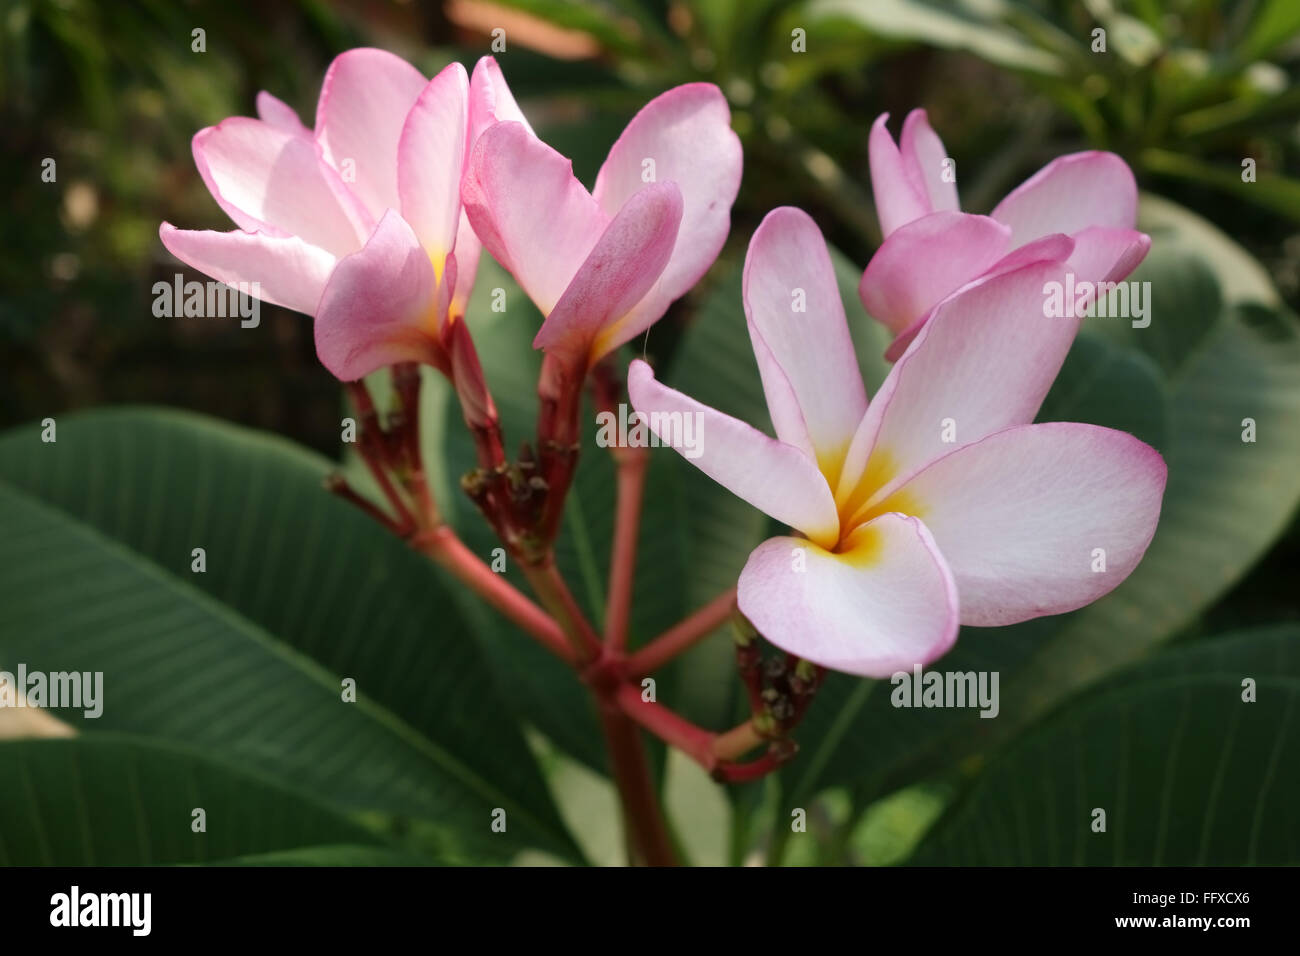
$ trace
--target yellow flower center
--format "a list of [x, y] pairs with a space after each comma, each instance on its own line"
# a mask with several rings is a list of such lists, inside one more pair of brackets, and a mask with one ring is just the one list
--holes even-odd
[[899, 470], [897, 461], [887, 449], [876, 447], [872, 452], [863, 473], [847, 494], [838, 497], [837, 506], [840, 519], [840, 539], [833, 551], [856, 565], [873, 562], [879, 555], [879, 535], [864, 525], [884, 513], [896, 512], [923, 519], [925, 509], [924, 504], [904, 486], [878, 501], [872, 500], [880, 490], [896, 478]]

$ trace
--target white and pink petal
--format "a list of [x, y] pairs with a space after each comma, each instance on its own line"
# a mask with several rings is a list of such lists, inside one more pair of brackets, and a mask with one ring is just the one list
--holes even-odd
[[868, 505], [934, 459], [1006, 427], [1032, 421], [1057, 374], [1074, 339], [1080, 321], [1079, 317], [1048, 317], [1045, 307], [1051, 283], [1064, 283], [1066, 264], [1056, 261], [1032, 264], [1015, 271], [978, 280], [937, 307], [910, 347], [892, 369], [868, 409], [854, 439], [837, 492], [838, 499], [853, 510]]
[[315, 135], [329, 164], [346, 175], [346, 180], [376, 223], [388, 209], [401, 209], [398, 187], [398, 145], [407, 116], [427, 84], [423, 75], [406, 61], [386, 51], [361, 47], [336, 56], [325, 76], [317, 106]]
[[218, 281], [237, 287], [244, 283], [257, 283], [257, 297], [264, 301], [310, 315], [314, 315], [326, 284], [337, 262], [333, 255], [294, 236], [273, 236], [241, 231], [226, 232], [181, 230], [164, 221], [158, 230], [164, 246], [181, 261]]
[[859, 286], [859, 295], [867, 312], [898, 335], [904, 331], [950, 294], [981, 275], [1001, 259], [1010, 247], [1010, 228], [988, 217], [947, 211], [926, 215], [898, 228], [885, 240], [867, 265]]
[[420, 239], [439, 273], [446, 256], [453, 250], [461, 217], [460, 189], [465, 153], [464, 146], [468, 125], [468, 77], [460, 63], [452, 63], [431, 80], [424, 88], [407, 116], [401, 131], [397, 153], [398, 189], [401, 213]]
[[925, 521], [954, 575], [960, 596], [962, 624], [999, 627], [1042, 615], [1063, 613], [1093, 602], [1120, 584], [1138, 565], [1155, 533], [1168, 471], [1160, 453], [1127, 433], [1080, 423], [1043, 423], [1009, 428], [966, 446], [928, 465], [879, 507], [904, 506]]
[[1151, 246], [1150, 237], [1133, 229], [1128, 229], [1094, 226], [1082, 230], [1074, 234], [1075, 248], [1068, 261], [1078, 281], [1101, 282], [1121, 282], [1142, 262]]
[[929, 123], [925, 109], [914, 109], [906, 117], [899, 141], [899, 149], [905, 164], [910, 167], [912, 180], [921, 184], [930, 208], [934, 211], [960, 212], [955, 165], [949, 156], [941, 140]]
[[466, 314], [469, 299], [473, 290], [482, 249], [482, 245], [462, 207], [453, 255], [457, 265], [455, 284], [449, 309], [450, 317], [460, 317]]
[[1059, 157], [1040, 170], [1006, 196], [992, 211], [991, 217], [1011, 227], [1013, 247], [1052, 233], [1073, 234], [1092, 226], [1131, 230], [1136, 222], [1137, 188], [1132, 171], [1119, 156], [1108, 152], [1088, 151]]
[[646, 328], [630, 311], [650, 287], [670, 257], [682, 218], [682, 197], [675, 183], [660, 183], [645, 187], [625, 203], [601, 236], [537, 334], [533, 347], [561, 353], [581, 364], [598, 359]]
[[[708, 407], [656, 381], [649, 364], [635, 359], [628, 370], [627, 385], [629, 400], [639, 415], [647, 417], [650, 430], [712, 479], [763, 512], [826, 546], [833, 546], [839, 535], [839, 521], [830, 489], [813, 460], [801, 450], [767, 436], [743, 422]], [[684, 445], [687, 416], [693, 416], [694, 430], [690, 448]]]
[[824, 472], [834, 481], [852, 436], [868, 405], [829, 251], [818, 227], [807, 213], [792, 207], [779, 207], [768, 214], [752, 237], [744, 266], [743, 297], [749, 331], [778, 437], [815, 455]]
[[900, 227], [934, 211], [923, 182], [919, 181], [913, 164], [906, 162], [887, 127], [889, 113], [879, 115], [874, 123], [869, 136], [869, 163], [873, 196], [883, 236], [887, 238]]
[[866, 677], [881, 678], [932, 662], [950, 648], [957, 635], [960, 612], [957, 587], [942, 554], [924, 523], [915, 517], [884, 513], [863, 527], [837, 552], [830, 552], [805, 539], [781, 536], [762, 543], [751, 555], [738, 581], [738, 608], [766, 639], [784, 650], [828, 668]]
[[631, 120], [610, 151], [597, 176], [592, 195], [607, 216], [613, 217], [631, 197], [651, 183], [676, 183], [683, 198], [682, 224], [672, 255], [653, 286], [631, 312], [628, 323], [643, 329], [661, 317], [669, 304], [690, 289], [710, 267], [725, 242], [730, 226], [730, 211], [738, 191], [742, 172], [741, 142], [730, 126], [730, 112], [725, 98], [715, 84], [693, 83], [675, 87], [652, 99]]
[[[967, 287], [1000, 275], [1015, 271], [1033, 263], [1054, 261], [1061, 262], [1068, 260], [1076, 246], [1072, 238], [1063, 234], [1052, 234], [1030, 242], [1013, 250], [998, 260], [980, 275], [951, 293], [952, 297], [961, 294]], [[885, 359], [893, 362], [903, 355], [928, 320], [931, 312], [925, 312], [902, 330], [886, 350]]]
[[[315, 336], [318, 356], [327, 369], [342, 381], [355, 381], [383, 366], [406, 361], [444, 365], [439, 330], [455, 277], [440, 286], [428, 257], [412, 229], [395, 210], [387, 212], [362, 250], [341, 260], [326, 285], [316, 317]], [[454, 257], [448, 265], [454, 269]]]
[[213, 197], [242, 229], [280, 236], [294, 235], [339, 257], [361, 248], [369, 225], [364, 209], [357, 205], [336, 172], [323, 161], [314, 141], [256, 119], [233, 117], [194, 135], [192, 149], [198, 170]]
[[517, 104], [494, 57], [485, 55], [477, 61], [470, 79], [469, 98], [470, 106], [469, 113], [470, 121], [466, 155], [467, 159], [479, 136], [489, 127], [498, 122], [518, 122], [531, 134], [535, 135], [531, 126]]
[[571, 162], [537, 138], [518, 122], [502, 122], [491, 127], [479, 137], [462, 185], [462, 200], [472, 227], [490, 254], [512, 274], [542, 313], [549, 315], [609, 224], [609, 219], [573, 175]]
[[258, 116], [262, 121], [284, 132], [311, 138], [312, 131], [303, 124], [294, 109], [267, 91], [260, 91], [255, 99]]

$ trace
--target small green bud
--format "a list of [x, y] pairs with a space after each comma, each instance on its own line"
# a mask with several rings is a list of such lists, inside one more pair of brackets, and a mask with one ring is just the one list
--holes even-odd
[[731, 617], [733, 628], [735, 645], [744, 648], [748, 647], [758, 638], [758, 633], [745, 616], [737, 612]]

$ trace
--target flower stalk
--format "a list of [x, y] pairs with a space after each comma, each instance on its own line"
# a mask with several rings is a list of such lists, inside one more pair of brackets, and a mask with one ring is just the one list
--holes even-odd
[[[780, 767], [797, 749], [787, 735], [800, 718], [816, 682], [793, 677], [803, 662], [773, 659], [763, 668], [755, 631], [736, 613], [736, 589], [730, 588], [630, 655], [627, 646], [648, 456], [643, 448], [613, 449], [618, 475], [618, 497], [604, 638], [593, 628], [556, 565], [552, 543], [577, 460], [581, 382], [571, 367], [547, 358], [538, 390], [543, 402], [537, 437], [541, 453], [535, 461], [527, 445], [515, 463], [505, 460], [500, 424], [467, 330], [462, 321], [448, 350], [467, 429], [474, 435], [479, 465], [461, 482], [519, 565], [539, 603], [532, 601], [475, 555], [441, 518], [429, 488], [419, 443], [419, 368], [411, 362], [393, 366], [394, 388], [398, 403], [383, 422], [364, 383], [347, 386], [359, 418], [358, 449], [395, 517], [356, 493], [341, 476], [332, 476], [327, 485], [427, 556], [576, 672], [594, 697], [621, 806], [631, 862], [649, 865], [672, 865], [677, 861], [641, 736], [643, 729], [680, 750], [722, 783], [755, 780]], [[643, 694], [638, 681], [697, 644], [735, 614], [738, 627], [738, 667], [751, 701], [752, 718], [723, 734], [707, 731]], [[622, 390], [602, 364], [593, 376], [597, 406], [608, 407]], [[739, 758], [766, 744], [767, 751], [744, 763]]]
[[697, 644], [725, 622], [735, 610], [736, 589], [732, 587], [721, 593], [711, 601], [630, 655], [626, 662], [627, 672], [634, 677], [652, 674], [673, 659]]
[[604, 636], [611, 653], [622, 653], [626, 646], [633, 593], [642, 506], [649, 455], [645, 448], [616, 449], [615, 459], [617, 466], [617, 501]]
[[557, 621], [511, 585], [503, 575], [494, 572], [460, 540], [448, 526], [441, 525], [417, 536], [412, 542], [417, 549], [432, 559], [524, 631], [532, 636], [548, 650], [567, 663], [574, 664], [577, 658], [566, 634]]

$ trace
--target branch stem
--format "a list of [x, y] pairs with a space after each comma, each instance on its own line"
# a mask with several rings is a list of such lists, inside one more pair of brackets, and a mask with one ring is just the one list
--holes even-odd
[[575, 656], [563, 629], [554, 619], [510, 584], [503, 575], [494, 572], [457, 537], [450, 527], [443, 525], [417, 535], [412, 544], [447, 570], [510, 620], [567, 663], [574, 664]]
[[667, 707], [654, 701], [644, 701], [640, 687], [623, 682], [613, 694], [618, 705], [626, 715], [670, 745], [678, 748], [708, 771], [712, 771], [717, 761], [713, 751], [715, 735], [679, 715]]
[[735, 608], [736, 591], [734, 587], [725, 591], [667, 631], [652, 640], [627, 658], [626, 667], [630, 675], [645, 675], [653, 672], [706, 637], [727, 620]]
[[630, 863], [651, 866], [674, 866], [677, 862], [649, 766], [639, 728], [606, 699], [601, 702], [601, 719], [612, 772], [621, 800]]
[[523, 571], [538, 598], [566, 635], [572, 647], [572, 656], [578, 664], [588, 664], [600, 655], [602, 645], [556, 566], [553, 553], [548, 553], [540, 562], [535, 564], [523, 563]]
[[765, 742], [765, 738], [760, 734], [752, 720], [748, 720], [732, 729], [716, 736], [713, 741], [712, 752], [719, 760], [732, 761]]
[[617, 468], [617, 509], [612, 551], [604, 635], [607, 646], [612, 653], [622, 653], [627, 643], [629, 618], [634, 587], [638, 542], [648, 460], [646, 448], [615, 449]]

